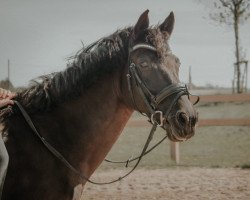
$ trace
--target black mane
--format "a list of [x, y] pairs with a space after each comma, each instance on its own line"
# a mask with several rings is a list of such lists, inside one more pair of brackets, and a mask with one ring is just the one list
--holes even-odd
[[82, 95], [84, 91], [96, 82], [102, 75], [113, 72], [121, 67], [128, 55], [129, 35], [130, 37], [132, 28], [128, 28], [116, 31], [115, 33], [107, 37], [105, 37], [90, 45], [80, 50], [77, 55], [71, 58], [71, 62], [64, 71], [51, 74], [39, 77], [37, 80], [33, 80], [32, 85], [20, 92], [16, 98], [30, 113], [47, 111], [57, 104], [73, 98]]

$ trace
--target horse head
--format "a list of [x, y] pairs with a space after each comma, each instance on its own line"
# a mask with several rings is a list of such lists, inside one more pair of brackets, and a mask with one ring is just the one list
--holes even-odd
[[182, 141], [188, 139], [194, 135], [197, 121], [197, 113], [189, 99], [190, 94], [186, 86], [180, 83], [179, 76], [180, 60], [171, 51], [168, 42], [174, 27], [174, 15], [172, 11], [163, 23], [154, 27], [149, 26], [148, 10], [146, 10], [139, 18], [137, 23], [133, 28], [129, 43], [128, 64], [128, 68], [126, 73], [127, 79], [127, 93], [125, 93], [130, 106], [131, 106], [136, 110], [147, 115], [152, 123], [156, 123], [164, 129], [165, 129], [170, 140], [175, 141]]

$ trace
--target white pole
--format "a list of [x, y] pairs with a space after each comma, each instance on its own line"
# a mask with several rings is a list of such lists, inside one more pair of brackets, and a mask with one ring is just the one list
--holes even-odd
[[10, 89], [10, 60], [8, 58], [8, 75], [7, 79], [8, 83], [8, 89]]
[[171, 140], [170, 145], [170, 151], [171, 159], [175, 161], [177, 165], [178, 163], [179, 165], [180, 159], [179, 144], [179, 142], [172, 142]]

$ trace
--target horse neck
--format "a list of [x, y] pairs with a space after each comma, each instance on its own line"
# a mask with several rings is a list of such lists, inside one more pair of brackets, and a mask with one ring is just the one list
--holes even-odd
[[[85, 92], [84, 96], [69, 102], [63, 104], [56, 112], [59, 112], [55, 115], [60, 117], [57, 119], [62, 124], [63, 128], [61, 128], [62, 133], [67, 139], [65, 142], [67, 146], [66, 149], [64, 144], [62, 144], [61, 149], [65, 149], [64, 155], [69, 158], [73, 158], [70, 161], [82, 172], [89, 177], [103, 160], [122, 131], [133, 111], [130, 107], [127, 106], [121, 101], [119, 96], [116, 91], [115, 82], [114, 78], [110, 75], [104, 77], [89, 89]], [[58, 135], [51, 140], [58, 140]]]

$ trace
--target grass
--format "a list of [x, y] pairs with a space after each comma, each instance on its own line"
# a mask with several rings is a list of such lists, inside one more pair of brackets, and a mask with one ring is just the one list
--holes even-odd
[[243, 169], [250, 169], [250, 164], [245, 164], [240, 167]]
[[[226, 126], [222, 127], [216, 126], [218, 127], [200, 127], [198, 128], [195, 136], [189, 140], [180, 144], [180, 166], [217, 167], [233, 167], [250, 168], [250, 126]], [[115, 160], [126, 160], [132, 156], [134, 157], [138, 155], [141, 151], [149, 133], [150, 129], [149, 127], [141, 127], [137, 128], [133, 127], [126, 127], [122, 134], [112, 149], [108, 156], [108, 158]], [[141, 161], [140, 166], [154, 168], [163, 168], [177, 165], [170, 158], [170, 144], [169, 140], [166, 140], [156, 149], [150, 153]], [[242, 113], [243, 117], [248, 117], [249, 103], [242, 104], [232, 105], [219, 104], [211, 106], [203, 106], [199, 108], [201, 112], [200, 117], [205, 116], [205, 113], [210, 111], [212, 109], [216, 113], [216, 109], [230, 116], [234, 116], [230, 111], [230, 105], [234, 113], [237, 107]], [[153, 140], [151, 144], [155, 143], [163, 137], [165, 133], [160, 127], [156, 132]], [[124, 165], [110, 164], [104, 162], [100, 168], [104, 169], [112, 167], [121, 167]], [[134, 119], [139, 117], [136, 113]], [[237, 111], [237, 117], [241, 117], [238, 113]], [[223, 110], [227, 108], [227, 112]], [[213, 116], [209, 113], [209, 117]], [[213, 115], [218, 115], [218, 112]]]

